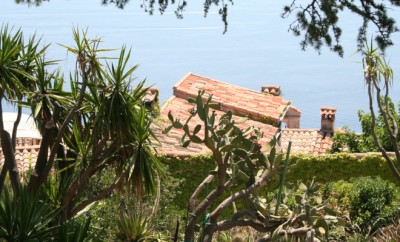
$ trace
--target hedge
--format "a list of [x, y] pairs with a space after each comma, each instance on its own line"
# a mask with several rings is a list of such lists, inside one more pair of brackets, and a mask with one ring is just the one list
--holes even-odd
[[[340, 180], [348, 180], [352, 178], [371, 176], [377, 176], [400, 185], [400, 182], [392, 172], [384, 159], [380, 156], [375, 154], [366, 156], [362, 158], [358, 158], [353, 154], [342, 153], [322, 156], [308, 155], [291, 155], [291, 163], [287, 177], [287, 184], [296, 184], [299, 180], [304, 181], [309, 180], [314, 178], [317, 182], [325, 183]], [[188, 201], [192, 193], [208, 174], [215, 169], [215, 164], [210, 155], [200, 156], [182, 158], [176, 157], [167, 157], [165, 156], [159, 157], [162, 162], [168, 166], [170, 171], [173, 176], [179, 179], [185, 179], [184, 184], [179, 188], [182, 192], [180, 196], [175, 199], [175, 204], [182, 209], [186, 209]], [[268, 190], [277, 187], [277, 182], [272, 183]]]
[[298, 155], [291, 155], [291, 162], [292, 166], [289, 168], [290, 172], [287, 177], [288, 182], [294, 182], [298, 180], [306, 180], [314, 177], [316, 181], [323, 183], [340, 180], [348, 180], [352, 178], [371, 176], [378, 176], [393, 183], [400, 184], [400, 181], [396, 177], [383, 157], [377, 154], [368, 155], [358, 159], [355, 154], [341, 153], [322, 156]]

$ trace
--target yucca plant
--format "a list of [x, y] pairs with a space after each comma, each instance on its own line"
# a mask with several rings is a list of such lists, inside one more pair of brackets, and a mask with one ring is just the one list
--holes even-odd
[[27, 189], [23, 186], [20, 190], [20, 195], [18, 200], [15, 195], [10, 194], [10, 193], [6, 187], [2, 193], [0, 203], [0, 240], [11, 241], [54, 241], [54, 236], [58, 228], [54, 221], [59, 211], [44, 201], [39, 199], [39, 197], [28, 193]]
[[[0, 112], [2, 112], [2, 106], [4, 102], [15, 105], [15, 101], [22, 101], [24, 98], [24, 92], [28, 90], [32, 85], [32, 73], [36, 68], [35, 59], [43, 54], [47, 46], [41, 49], [38, 47], [40, 42], [33, 36], [25, 43], [21, 29], [15, 30], [7, 24], [3, 24], [0, 29]], [[8, 170], [10, 175], [10, 179], [14, 193], [18, 196], [19, 192], [20, 180], [18, 172], [16, 168], [16, 163], [13, 155], [13, 151], [16, 141], [16, 133], [22, 112], [22, 108], [18, 105], [17, 109], [18, 115], [11, 134], [4, 130], [2, 115], [0, 117], [1, 144], [5, 158], [5, 164], [2, 169], [0, 175], [0, 193], [4, 184], [5, 178]]]

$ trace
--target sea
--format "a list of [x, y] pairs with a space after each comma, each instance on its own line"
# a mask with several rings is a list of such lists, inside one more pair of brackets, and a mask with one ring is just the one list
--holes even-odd
[[[101, 48], [120, 48], [124, 45], [132, 50], [131, 66], [138, 64], [139, 68], [134, 73], [137, 82], [146, 79], [147, 85], [155, 85], [160, 91], [160, 101], [164, 103], [172, 94], [172, 86], [189, 72], [254, 90], [261, 90], [261, 85], [276, 85], [281, 87], [283, 97], [291, 102], [294, 106], [302, 111], [300, 128], [320, 128], [320, 108], [324, 106], [337, 108], [336, 127], [346, 126], [355, 131], [361, 131], [357, 114], [358, 110], [368, 111], [368, 99], [366, 87], [364, 83], [361, 56], [357, 51], [356, 39], [358, 29], [362, 23], [361, 19], [346, 11], [340, 15], [339, 25], [343, 27], [342, 42], [345, 52], [343, 58], [323, 47], [319, 53], [310, 47], [303, 51], [300, 46], [301, 37], [296, 37], [287, 29], [294, 20], [293, 16], [286, 18], [281, 17], [283, 7], [293, 1], [236, 0], [233, 5], [228, 1], [227, 31], [224, 35], [224, 25], [218, 11], [220, 7], [212, 6], [205, 19], [202, 0], [189, 0], [181, 20], [175, 16], [176, 5], [170, 5], [162, 15], [156, 8], [152, 16], [141, 6], [148, 1], [130, 1], [122, 10], [111, 4], [103, 5], [101, 0], [52, 0], [43, 2], [39, 7], [34, 4], [19, 4], [10, 0], [5, 0], [0, 2], [0, 23], [12, 25], [16, 29], [21, 28], [26, 37], [35, 34], [42, 37], [43, 44], [51, 44], [46, 54], [47, 59], [60, 60], [58, 65], [66, 74], [74, 68], [75, 57], [59, 44], [73, 45], [72, 28], [88, 29], [88, 37], [101, 37], [103, 41]], [[391, 97], [397, 103], [400, 99], [400, 33], [395, 33], [392, 37], [394, 45], [386, 50], [386, 57], [394, 71], [394, 84], [391, 89]], [[388, 9], [389, 13], [400, 24], [400, 9]], [[368, 34], [372, 37], [376, 34], [376, 29], [371, 27]], [[107, 54], [115, 57], [119, 54], [115, 51]], [[12, 111], [13, 107], [9, 106], [5, 110]]]

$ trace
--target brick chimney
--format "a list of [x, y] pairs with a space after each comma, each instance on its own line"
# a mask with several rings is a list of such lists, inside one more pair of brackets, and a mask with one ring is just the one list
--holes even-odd
[[335, 122], [336, 108], [326, 107], [321, 107], [321, 131], [326, 132], [332, 132], [333, 134], [335, 127]]
[[264, 85], [261, 87], [261, 91], [262, 93], [271, 94], [275, 96], [279, 96], [281, 95], [281, 91], [280, 86]]

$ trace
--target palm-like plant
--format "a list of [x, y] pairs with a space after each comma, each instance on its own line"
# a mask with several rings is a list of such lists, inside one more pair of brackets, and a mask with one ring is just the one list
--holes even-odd
[[[390, 99], [389, 92], [392, 85], [393, 85], [394, 75], [393, 71], [381, 53], [379, 48], [373, 48], [372, 40], [370, 45], [366, 44], [363, 55], [364, 77], [365, 83], [367, 86], [369, 101], [369, 106], [371, 119], [370, 124], [370, 131], [375, 145], [387, 162], [395, 175], [400, 179], [400, 170], [397, 168], [400, 163], [400, 146], [398, 145], [399, 129], [399, 124], [394, 111], [390, 104]], [[378, 136], [378, 130], [377, 126], [379, 122], [378, 112], [379, 113], [383, 122], [384, 131], [387, 134], [388, 138], [387, 142], [391, 144], [396, 157], [396, 163], [390, 158], [382, 142]]]
[[[0, 81], [0, 99], [17, 100], [19, 105], [31, 106], [33, 116], [42, 136], [42, 140], [37, 160], [28, 182], [28, 190], [31, 196], [37, 195], [48, 200], [51, 193], [51, 204], [61, 208], [64, 221], [68, 220], [95, 202], [110, 195], [117, 189], [130, 185], [139, 197], [143, 191], [153, 191], [155, 183], [153, 178], [162, 171], [162, 165], [152, 153], [150, 137], [154, 136], [150, 129], [151, 118], [142, 104], [142, 98], [147, 90], [144, 86], [144, 82], [139, 82], [136, 87], [132, 87], [132, 75], [138, 66], [128, 68], [130, 53], [123, 46], [115, 63], [102, 63], [98, 55], [107, 50], [99, 49], [100, 38], [90, 39], [87, 35], [87, 31], [73, 30], [75, 46], [63, 46], [77, 56], [77, 70], [69, 76], [71, 87], [70, 93], [63, 90], [64, 76], [57, 71], [51, 73], [47, 71], [47, 66], [55, 62], [45, 61], [42, 49], [38, 49], [38, 44], [33, 36], [27, 44], [23, 44], [22, 31], [17, 31], [13, 36], [7, 26], [1, 32]], [[14, 171], [16, 166], [11, 136], [0, 134], [5, 157], [11, 161], [1, 174], [0, 185], [4, 183], [5, 171]], [[94, 189], [89, 185], [93, 179], [101, 178], [99, 173], [106, 169], [113, 169], [115, 175], [107, 181], [112, 181]], [[11, 179], [15, 190], [14, 195], [18, 197], [19, 179], [18, 174], [12, 174]], [[48, 184], [52, 184], [47, 192], [41, 192]]]
[[5, 165], [4, 165], [0, 175], [0, 192], [2, 189], [7, 171], [9, 171], [12, 184], [14, 190], [18, 195], [19, 185], [19, 175], [17, 170], [15, 169], [16, 165], [15, 158], [13, 157], [16, 140], [16, 134], [22, 111], [21, 107], [18, 105], [18, 115], [13, 127], [12, 138], [4, 129], [2, 113], [2, 104], [3, 100], [7, 102], [22, 101], [24, 97], [24, 92], [30, 87], [32, 87], [32, 81], [31, 74], [36, 69], [35, 60], [38, 56], [42, 55], [46, 47], [39, 49], [39, 44], [40, 40], [36, 40], [35, 36], [31, 37], [25, 45], [21, 30], [15, 31], [7, 25], [3, 25], [0, 30], [0, 110], [0, 121], [1, 143], [5, 159]]
[[[155, 185], [154, 178], [156, 174], [162, 172], [161, 164], [156, 157], [152, 154], [150, 136], [154, 136], [150, 129], [151, 117], [146, 111], [142, 104], [142, 98], [147, 90], [144, 86], [144, 82], [139, 82], [136, 87], [132, 87], [132, 75], [138, 66], [127, 68], [131, 52], [122, 47], [118, 60], [114, 63], [105, 63], [105, 69], [99, 60], [98, 54], [109, 50], [98, 49], [99, 39], [90, 40], [87, 36], [87, 31], [74, 30], [75, 47], [65, 46], [68, 50], [77, 55], [77, 71], [70, 75], [71, 92], [62, 91], [63, 77], [55, 73], [46, 73], [44, 61], [38, 60], [39, 67], [36, 76], [36, 91], [29, 94], [28, 101], [43, 137], [34, 173], [31, 177], [29, 185], [31, 192], [35, 192], [50, 175], [49, 171], [54, 166], [58, 169], [60, 198], [65, 217], [70, 218], [89, 205], [108, 196], [116, 189], [128, 185], [135, 189], [136, 193], [140, 198], [142, 191], [153, 191]], [[96, 177], [100, 171], [111, 168], [115, 170], [114, 181], [93, 192], [95, 196], [85, 192], [91, 179]]]

